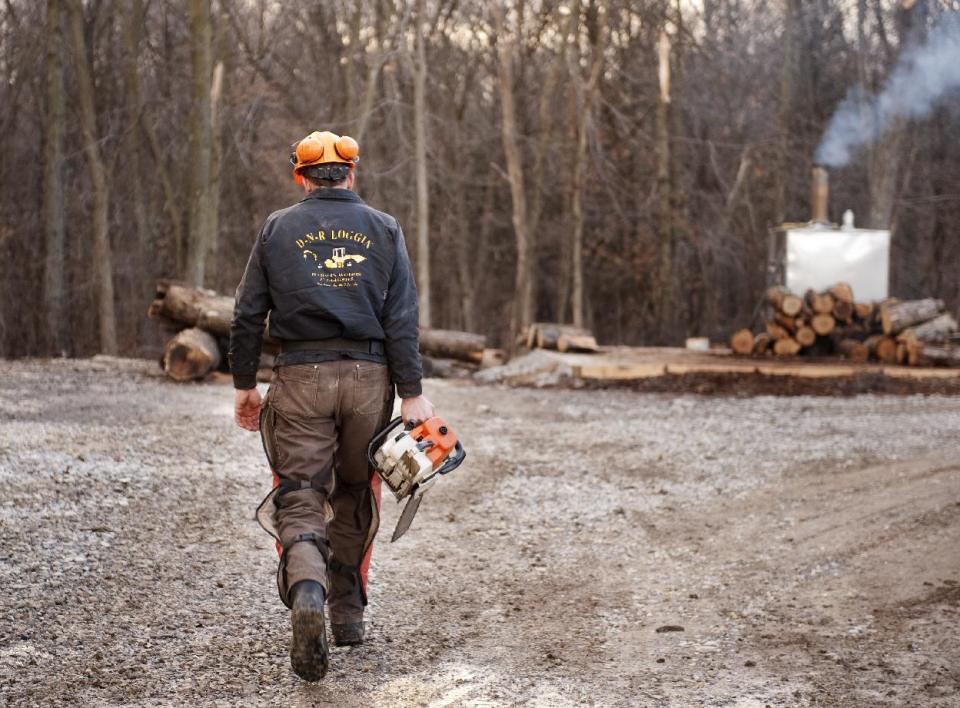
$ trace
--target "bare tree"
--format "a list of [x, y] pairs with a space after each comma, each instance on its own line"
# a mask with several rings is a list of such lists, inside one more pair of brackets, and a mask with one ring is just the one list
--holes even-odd
[[593, 127], [594, 106], [604, 63], [603, 48], [603, 20], [596, 0], [591, 0], [586, 8], [587, 33], [589, 44], [587, 56], [588, 76], [584, 78], [578, 61], [571, 68], [571, 75], [575, 88], [577, 100], [577, 138], [574, 164], [571, 202], [572, 232], [571, 266], [572, 270], [572, 318], [574, 326], [581, 327], [585, 326], [585, 311], [583, 257], [583, 240], [584, 222], [583, 205], [585, 182], [588, 165], [588, 143]]
[[89, 60], [84, 31], [84, 14], [82, 0], [69, 0], [69, 22], [74, 54], [74, 65], [76, 73], [80, 121], [83, 138], [83, 143], [93, 195], [93, 268], [98, 290], [97, 295], [100, 349], [102, 353], [114, 355], [118, 353], [114, 296], [114, 281], [109, 226], [109, 190], [107, 170], [101, 151], [98, 130], [92, 67]]
[[657, 213], [658, 250], [659, 256], [657, 276], [658, 306], [658, 322], [661, 333], [670, 326], [673, 315], [674, 256], [675, 250], [674, 237], [671, 147], [670, 136], [671, 91], [670, 80], [670, 39], [665, 29], [661, 29], [657, 44], [659, 85], [660, 89], [656, 117], [656, 132], [657, 160], [656, 177], [658, 204]]
[[[511, 323], [511, 331], [516, 332], [533, 322], [535, 310], [533, 273], [534, 269], [534, 234], [529, 231], [527, 201], [515, 99], [513, 65], [515, 52], [516, 36], [508, 29], [503, 9], [496, 3], [493, 8], [497, 39], [498, 83], [502, 115], [501, 120], [502, 140], [512, 201], [512, 220], [517, 252], [515, 287], [516, 298]], [[521, 30], [518, 23], [517, 34]]]
[[414, 107], [415, 157], [416, 178], [417, 230], [417, 283], [420, 300], [419, 316], [421, 327], [431, 327], [431, 296], [430, 259], [431, 253], [429, 240], [430, 220], [426, 141], [426, 86], [428, 66], [426, 58], [424, 31], [424, 0], [417, 0], [415, 16]]
[[189, 131], [189, 215], [188, 219], [189, 229], [182, 267], [183, 277], [194, 285], [203, 286], [206, 273], [206, 262], [214, 219], [211, 209], [216, 207], [211, 194], [211, 170], [213, 147], [211, 93], [212, 49], [212, 33], [210, 0], [188, 0], [192, 73], [191, 90], [192, 100]]
[[65, 228], [65, 194], [63, 172], [64, 157], [65, 107], [62, 48], [63, 44], [62, 0], [48, 0], [46, 23], [46, 108], [44, 124], [44, 171], [43, 206], [45, 233], [44, 299], [48, 342], [55, 353], [67, 352], [69, 343], [66, 335], [65, 318], [66, 265], [65, 260], [66, 233]]

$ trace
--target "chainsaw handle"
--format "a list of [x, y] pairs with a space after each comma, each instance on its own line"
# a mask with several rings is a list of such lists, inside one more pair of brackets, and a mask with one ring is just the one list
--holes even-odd
[[374, 457], [376, 452], [388, 435], [396, 428], [397, 424], [401, 422], [401, 417], [398, 416], [390, 421], [382, 430], [375, 434], [368, 446], [367, 451], [368, 462], [371, 468], [376, 468], [376, 463]]
[[437, 469], [436, 474], [445, 475], [451, 472], [462, 464], [466, 456], [465, 450], [462, 445], [458, 440], [455, 446], [454, 450], [440, 468]]

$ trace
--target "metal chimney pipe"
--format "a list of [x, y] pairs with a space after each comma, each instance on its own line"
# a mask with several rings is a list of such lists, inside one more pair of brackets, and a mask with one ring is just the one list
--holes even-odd
[[829, 179], [827, 170], [823, 167], [815, 165], [812, 170], [811, 193], [811, 221], [819, 223], [829, 223], [828, 212]]

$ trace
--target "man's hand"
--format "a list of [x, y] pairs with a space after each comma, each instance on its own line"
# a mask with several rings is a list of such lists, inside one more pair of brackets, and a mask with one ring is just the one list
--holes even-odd
[[235, 390], [235, 421], [239, 427], [255, 432], [259, 430], [259, 422], [262, 400], [257, 388], [246, 390], [239, 389]]
[[427, 420], [435, 415], [434, 406], [428, 399], [422, 395], [415, 397], [402, 399], [401, 408], [401, 416], [403, 423], [417, 425]]

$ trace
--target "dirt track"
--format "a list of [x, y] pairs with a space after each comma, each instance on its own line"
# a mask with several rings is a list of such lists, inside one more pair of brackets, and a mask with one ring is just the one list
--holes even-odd
[[287, 612], [275, 598], [273, 544], [252, 520], [252, 510], [269, 485], [258, 438], [233, 427], [228, 385], [177, 385], [161, 379], [150, 362], [90, 361], [2, 363], [0, 406], [0, 705], [206, 703], [288, 705], [842, 705], [847, 706], [956, 705], [960, 672], [960, 397], [734, 398], [610, 391], [518, 390], [429, 381], [426, 392], [455, 423], [470, 453], [467, 464], [430, 493], [410, 533], [394, 546], [385, 542], [399, 509], [389, 500], [375, 557], [369, 644], [354, 650], [334, 650], [331, 673], [322, 685], [304, 685], [287, 668]]

